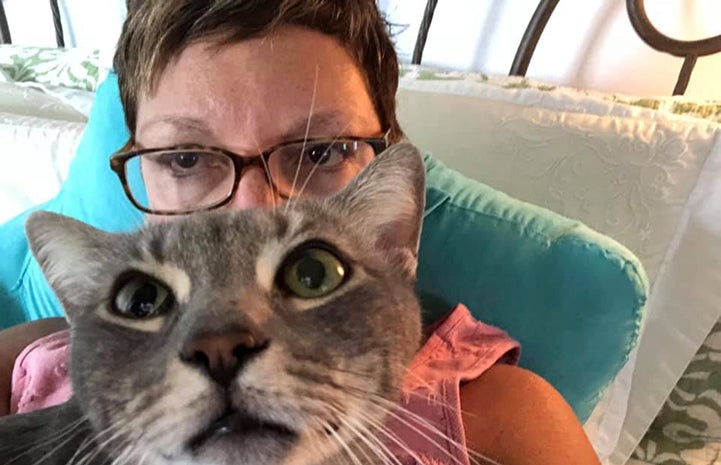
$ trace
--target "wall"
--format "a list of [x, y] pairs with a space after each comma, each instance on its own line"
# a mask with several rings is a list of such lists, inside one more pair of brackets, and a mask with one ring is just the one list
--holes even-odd
[[[563, 0], [559, 4], [541, 40], [528, 72], [529, 77], [577, 87], [622, 92], [639, 95], [669, 95], [672, 90], [683, 60], [656, 52], [644, 44], [633, 31], [626, 15], [624, 0]], [[496, 74], [508, 73], [518, 43], [537, 4], [537, 0], [439, 0], [424, 59], [424, 64], [466, 70], [476, 70]], [[68, 45], [105, 49], [110, 56], [125, 12], [124, 0], [60, 0], [67, 32], [66, 39]], [[648, 15], [660, 30], [674, 37], [688, 40], [721, 34], [721, 2], [717, 0], [656, 0], [647, 2]], [[55, 42], [48, 0], [4, 0], [14, 42], [53, 46]], [[426, 0], [378, 0], [390, 20], [406, 29], [395, 37], [401, 56], [410, 59]], [[721, 55], [700, 59], [686, 95], [721, 99]]]

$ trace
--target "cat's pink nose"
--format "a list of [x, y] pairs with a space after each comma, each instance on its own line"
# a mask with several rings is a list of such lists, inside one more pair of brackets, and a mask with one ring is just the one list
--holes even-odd
[[220, 333], [203, 334], [193, 338], [185, 346], [181, 352], [181, 360], [205, 370], [210, 377], [220, 385], [228, 387], [240, 369], [251, 359], [267, 348], [269, 340], [259, 331], [234, 330]]

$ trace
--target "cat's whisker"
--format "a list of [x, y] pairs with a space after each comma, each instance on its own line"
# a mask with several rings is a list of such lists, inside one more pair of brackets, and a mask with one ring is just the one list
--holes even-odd
[[[325, 430], [326, 428], [321, 421], [319, 416], [310, 416], [308, 424], [309, 424], [307, 433], [313, 447], [318, 454], [318, 457], [329, 458], [332, 452], [328, 451], [329, 442], [333, 444], [336, 442], [332, 439], [329, 441], [328, 435], [320, 432]], [[343, 465], [351, 465], [349, 458], [344, 455], [337, 455], [333, 458], [338, 462], [342, 462]], [[317, 429], [312, 427], [311, 423], [318, 425]], [[323, 459], [319, 462], [323, 463]]]
[[[385, 408], [389, 415], [413, 430], [439, 449], [443, 451], [456, 462], [460, 464], [457, 458], [441, 446], [436, 440], [432, 439], [429, 435], [430, 434], [444, 440], [456, 449], [461, 452], [465, 451], [473, 463], [478, 463], [472, 457], [480, 458], [486, 465], [504, 465], [486, 455], [471, 449], [442, 432], [426, 419], [415, 413], [403, 407], [382, 398], [377, 399], [387, 403], [393, 410]], [[409, 417], [409, 420], [405, 420], [395, 410], [401, 412]], [[429, 434], [424, 433], [419, 427], [422, 426]], [[413, 425], [410, 420], [413, 420], [418, 426]]]
[[[409, 393], [410, 397], [415, 397], [422, 398], [432, 404], [449, 408], [460, 413], [471, 416], [476, 416], [476, 414], [472, 412], [467, 411], [449, 403], [440, 401], [437, 397], [430, 397], [414, 392]], [[427, 380], [425, 380], [421, 377], [408, 368], [406, 368], [406, 376], [409, 376], [415, 379], [422, 385], [430, 389], [431, 385]]]
[[[87, 437], [84, 440], [77, 449], [68, 462], [67, 465], [73, 465], [77, 459], [81, 459], [78, 465], [81, 465], [86, 462], [90, 453], [95, 451], [88, 451], [88, 454], [80, 458], [82, 453], [90, 447], [97, 447], [97, 441], [104, 436], [111, 433], [122, 426], [122, 424], [112, 424], [98, 432]], [[102, 414], [108, 414], [103, 409]]]
[[420, 376], [409, 368], [407, 367], [405, 370], [406, 376], [408, 376], [414, 379], [424, 386], [429, 388], [430, 384], [427, 380], [425, 380]]
[[293, 196], [297, 182], [299, 176], [308, 139], [312, 120], [312, 116], [315, 109], [317, 94], [317, 89], [319, 78], [319, 65], [316, 65], [314, 83], [314, 85], [308, 119], [301, 152], [291, 188], [291, 189], [288, 195], [288, 200], [285, 207], [284, 213], [287, 214], [293, 200]]
[[277, 206], [276, 197], [276, 190], [271, 176], [270, 169], [267, 162], [264, 157], [260, 157], [263, 164], [269, 186], [271, 190], [272, 208], [273, 213], [276, 213]]
[[[90, 462], [103, 451], [97, 447], [95, 439], [89, 437], [89, 440], [80, 447], [71, 458], [68, 465], [84, 465]], [[85, 451], [85, 455], [81, 455], [81, 451]]]
[[[439, 400], [437, 397], [430, 397], [426, 395], [414, 392], [405, 393], [410, 397], [417, 398], [437, 406], [441, 406], [470, 416], [477, 416], [473, 412], [469, 412], [463, 409], [460, 409], [456, 406], [444, 401]], [[354, 391], [362, 396], [368, 396], [377, 395], [376, 393], [355, 387], [348, 386], [347, 389]], [[428, 385], [424, 381], [423, 385]], [[399, 406], [396, 404], [391, 402], [391, 404]], [[380, 398], [382, 399], [387, 401], [387, 399]]]
[[[46, 440], [36, 444], [32, 447], [24, 451], [12, 459], [10, 463], [18, 459], [31, 453], [39, 448], [41, 448], [54, 442], [60, 440], [69, 434], [74, 434], [76, 429], [80, 427], [86, 419], [82, 417], [78, 420], [71, 423]], [[0, 451], [13, 449], [15, 446], [10, 445], [0, 448]]]
[[356, 422], [354, 422], [349, 418], [347, 418], [348, 425], [355, 424], [357, 428], [361, 429], [361, 437], [366, 437], [375, 444], [375, 450], [381, 451], [380, 452], [391, 461], [383, 460], [390, 465], [402, 465], [402, 463], [388, 448], [383, 442], [379, 440], [377, 436], [367, 427], [363, 423], [360, 419]]
[[[159, 433], [153, 434], [148, 434], [147, 429], [143, 434], [147, 443], [157, 444], [162, 448], [163, 444], [159, 444], [159, 441], [164, 437], [168, 437], [168, 431], [175, 431], [177, 425], [181, 425], [187, 422], [188, 416], [188, 412], [193, 412], [195, 407], [200, 403], [207, 402], [208, 398], [205, 396], [200, 396], [182, 405], [180, 405], [172, 415], [164, 414], [158, 417], [163, 419], [164, 424]], [[170, 440], [174, 440], [172, 436]]]
[[145, 465], [145, 461], [149, 458], [150, 453], [147, 449], [140, 457], [136, 465]]
[[[7, 465], [14, 463], [19, 459], [31, 453], [45, 445], [49, 444], [56, 441], [60, 441], [64, 437], [68, 435], [70, 436], [63, 441], [57, 446], [51, 450], [51, 452], [47, 454], [37, 461], [36, 460], [36, 464], [39, 464], [51, 456], [52, 453], [59, 449], [64, 445], [74, 438], [74, 436], [78, 433], [77, 429], [78, 425], [71, 429], [71, 431], [67, 431], [63, 434], [55, 437], [50, 441], [46, 441], [42, 444], [36, 445], [29, 449], [19, 453], [10, 460]], [[5, 450], [9, 449], [14, 446], [10, 446]]]
[[360, 420], [365, 420], [368, 425], [375, 428], [395, 444], [402, 450], [407, 453], [419, 464], [423, 462], [416, 452], [410, 448], [396, 435], [389, 430], [383, 423], [383, 422], [374, 418], [370, 415], [359, 410], [358, 415]]
[[330, 367], [326, 365], [322, 365], [323, 369], [343, 374], [350, 375], [354, 376], [362, 380], [366, 378], [371, 375], [370, 371], [361, 372], [347, 369], [346, 368]]
[[[52, 457], [54, 453], [60, 450], [68, 443], [73, 439], [72, 433], [68, 438], [63, 441], [39, 459], [35, 461], [33, 465], [38, 465], [42, 463], [46, 460]], [[11, 460], [5, 465], [10, 465], [17, 460], [17, 456], [16, 459]]]
[[402, 465], [398, 458], [380, 441], [377, 438], [372, 432], [365, 427], [361, 421], [355, 422], [350, 415], [345, 414], [334, 406], [328, 405], [336, 414], [341, 423], [353, 431], [357, 436], [362, 441], [366, 444], [371, 452], [372, 452], [386, 464], [391, 465], [390, 461], [395, 465]]
[[[136, 443], [130, 440], [125, 440], [124, 442], [116, 447], [112, 453], [112, 457], [115, 457], [110, 465], [137, 465], [137, 461], [135, 461]], [[120, 449], [120, 453], [116, 452]]]
[[[395, 419], [414, 431], [428, 441], [437, 448], [445, 453], [459, 465], [463, 465], [461, 461], [447, 450], [429, 435], [397, 413], [396, 410], [400, 411], [415, 421], [419, 426], [423, 426], [427, 432], [444, 440], [460, 451], [466, 451], [470, 455], [474, 455], [491, 465], [502, 465], [491, 458], [477, 452], [472, 451], [465, 446], [437, 429], [436, 427], [420, 416], [388, 400], [378, 396], [373, 396], [372, 401], [378, 402], [375, 405], [383, 410], [389, 416]], [[380, 405], [385, 402], [386, 406]]]
[[[109, 443], [117, 438], [121, 433], [122, 435], [124, 425], [121, 423], [111, 424], [111, 425], [89, 439], [88, 443], [84, 446], [78, 449], [71, 459], [68, 465], [73, 465], [76, 456], [78, 458], [80, 453], [89, 446], [92, 445], [93, 449], [88, 450], [86, 454], [81, 458], [77, 465], [84, 465], [91, 462], [94, 458], [98, 456]], [[102, 443], [98, 443], [99, 439], [109, 434], [112, 434], [111, 438]]]
[[[318, 419], [317, 421], [321, 426], [326, 433], [327, 434], [331, 434], [335, 433], [336, 436], [340, 437], [331, 424], [327, 420]], [[364, 448], [359, 448], [359, 452], [362, 454], [365, 461], [361, 462], [364, 464], [371, 464], [375, 462], [368, 454]], [[345, 420], [339, 417], [336, 417], [336, 421], [342, 426], [349, 427], [345, 422]], [[379, 457], [384, 465], [390, 465], [383, 457]], [[365, 440], [357, 433], [355, 433], [356, 437]], [[376, 455], [379, 455], [370, 448], [368, 450]], [[351, 454], [347, 454], [348, 456], [352, 458]], [[353, 455], [358, 456], [354, 451]]]
[[137, 460], [135, 464], [131, 463], [134, 458], [135, 453], [135, 449], [130, 442], [124, 445], [122, 452], [116, 456], [116, 458], [112, 461], [110, 465], [138, 465]]
[[[93, 461], [99, 454], [103, 453], [108, 446], [113, 445], [112, 450], [108, 455], [112, 457], [117, 450], [123, 448], [125, 444], [131, 441], [136, 441], [143, 436], [143, 432], [139, 435], [133, 431], [142, 429], [136, 427], [143, 425], [146, 422], [147, 418], [153, 412], [144, 412], [128, 421], [113, 423], [92, 438], [92, 443], [96, 449], [89, 451], [80, 461], [77, 465], [84, 465]], [[101, 443], [100, 439], [108, 435], [112, 435]], [[126, 436], [118, 443], [114, 444], [121, 436]], [[67, 465], [72, 465], [72, 461]]]
[[317, 429], [311, 427], [311, 423], [318, 423], [317, 415], [310, 414], [306, 419], [305, 424], [306, 429], [303, 433], [306, 435], [309, 440], [309, 445], [317, 452], [319, 457], [321, 456], [325, 457], [326, 454], [323, 448], [324, 443], [326, 442]]
[[[296, 197], [301, 197], [315, 172], [320, 165], [319, 163], [315, 163], [303, 184], [299, 192]], [[332, 150], [332, 145], [334, 145], [347, 130], [350, 126], [351, 122], [349, 121], [337, 136], [334, 138], [331, 146], [328, 150]], [[324, 152], [320, 159], [321, 160], [325, 156], [327, 152]]]
[[[272, 210], [275, 215], [276, 213], [277, 204], [276, 199], [276, 191], [267, 161], [265, 157], [261, 156], [261, 161], [263, 165], [266, 176], [269, 186], [271, 190]], [[257, 154], [261, 155], [263, 151], [261, 148], [256, 136], [254, 132], [251, 132], [251, 136], [256, 147]]]
[[357, 455], [352, 451], [350, 447], [344, 439], [340, 437], [333, 427], [329, 423], [324, 420], [318, 419], [324, 429], [338, 442], [352, 461], [354, 465], [363, 465]]
[[[470, 412], [448, 402], [439, 400], [437, 397], [433, 396], [433, 397], [415, 392], [405, 393], [410, 397], [417, 398], [434, 405], [444, 407], [466, 415], [475, 417], [477, 414]], [[376, 393], [368, 391], [355, 387], [348, 387], [349, 390], [353, 390], [362, 396], [377, 396]], [[389, 405], [395, 405], [398, 407], [402, 407], [386, 399], [380, 397], [381, 400], [389, 403]], [[424, 386], [431, 386], [419, 377], [418, 379], [421, 381]]]
[[[425, 396], [425, 395], [414, 392], [406, 393], [411, 397], [421, 398], [426, 401], [435, 405], [446, 407], [468, 415], [475, 415], [471, 412], [468, 412], [453, 405], [447, 402], [440, 401], [438, 398]], [[320, 365], [322, 369], [346, 375], [352, 376], [359, 380], [365, 381], [371, 374], [371, 372], [360, 372], [346, 369], [342, 369], [335, 367], [330, 367], [326, 365]], [[378, 395], [374, 392], [365, 390], [355, 386], [347, 385], [349, 386], [344, 386], [344, 389], [354, 391], [362, 396], [371, 395]], [[431, 386], [427, 382], [414, 373], [410, 372], [407, 368], [406, 371], [407, 371], [421, 381], [424, 386]]]
[[[418, 456], [417, 453], [410, 448], [399, 436], [391, 431], [384, 423], [370, 419], [369, 424], [399, 447], [402, 450], [407, 453], [419, 463], [424, 463]], [[455, 462], [460, 465], [462, 462], [439, 445], [433, 444], [441, 451], [446, 455], [447, 455]]]
[[374, 460], [367, 454], [370, 452], [380, 458], [383, 464], [390, 465], [383, 456], [378, 454], [368, 440], [352, 428], [347, 422], [345, 418], [338, 416], [337, 419], [340, 426], [344, 426], [354, 433], [355, 439], [359, 439], [368, 446], [367, 450], [363, 447], [359, 447], [359, 450], [365, 459], [363, 463], [368, 464], [374, 463]]
[[132, 225], [134, 230], [136, 230], [140, 229], [145, 225], [146, 215], [142, 215], [137, 217], [132, 220], [133, 224]]
[[444, 407], [468, 416], [477, 417], [476, 413], [468, 411], [450, 403], [450, 402], [440, 400], [437, 396], [430, 397], [420, 393], [415, 392], [411, 392], [407, 395], [412, 398], [422, 399], [428, 403], [437, 406]]
[[74, 454], [72, 455], [67, 463], [67, 465], [72, 465], [74, 464], [76, 459], [81, 451], [86, 449], [92, 441], [92, 438], [89, 436], [84, 439], [76, 450]]

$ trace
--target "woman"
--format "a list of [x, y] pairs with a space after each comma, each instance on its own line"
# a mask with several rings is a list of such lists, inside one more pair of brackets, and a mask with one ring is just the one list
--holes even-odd
[[[171, 215], [216, 206], [228, 209], [242, 209], [280, 204], [296, 194], [326, 195], [341, 189], [372, 157], [370, 145], [359, 144], [333, 176], [306, 176], [288, 170], [284, 155], [302, 153], [307, 145], [293, 142], [309, 139], [324, 148], [346, 137], [397, 143], [403, 136], [395, 115], [395, 95], [398, 83], [398, 61], [385, 24], [373, 0], [273, 0], [200, 1], [192, 0], [149, 0], [130, 7], [115, 59], [127, 125], [131, 132], [130, 151], [153, 149], [143, 166], [143, 189], [148, 195], [147, 202], [130, 188], [130, 196], [140, 208], [163, 215], [149, 215], [149, 221], [173, 219]], [[504, 363], [502, 352], [481, 374], [458, 388], [463, 413], [458, 413], [467, 447], [504, 465], [527, 464], [598, 464], [596, 456], [569, 406], [550, 385], [532, 373]], [[211, 149], [207, 154], [225, 162], [213, 166], [225, 167], [199, 185], [182, 185], [159, 169], [154, 170], [148, 160], [159, 160], [173, 148], [188, 145], [220, 148], [234, 155]], [[9, 380], [15, 358], [32, 341], [65, 327], [61, 320], [43, 320], [0, 333], [0, 401], [0, 413], [8, 412]], [[205, 160], [192, 156], [173, 157], [174, 167], [182, 171], [197, 168]], [[235, 156], [255, 161], [243, 164], [226, 162]], [[226, 182], [238, 178], [235, 188]]]

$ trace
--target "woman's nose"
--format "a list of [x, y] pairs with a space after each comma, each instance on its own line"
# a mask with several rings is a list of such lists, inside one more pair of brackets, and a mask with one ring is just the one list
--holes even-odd
[[262, 167], [255, 166], [251, 166], [246, 168], [243, 172], [236, 190], [235, 194], [226, 208], [233, 210], [238, 210], [263, 207], [270, 207], [282, 201], [270, 184], [268, 176]]

